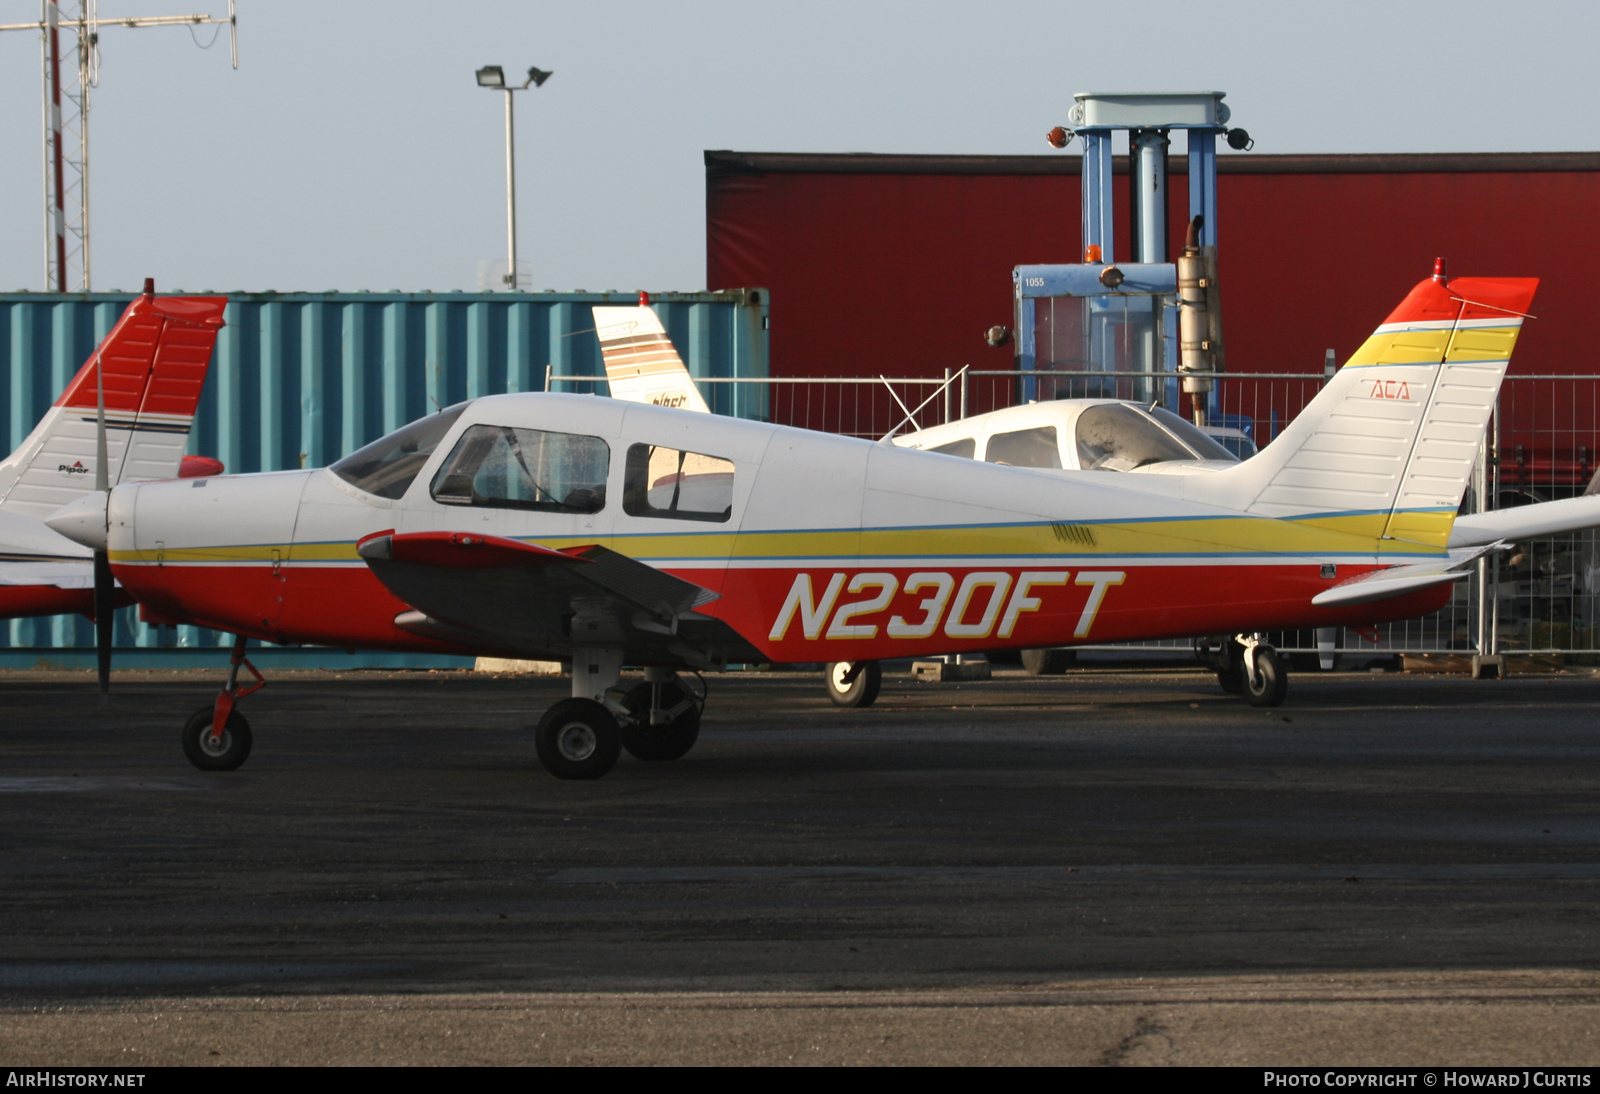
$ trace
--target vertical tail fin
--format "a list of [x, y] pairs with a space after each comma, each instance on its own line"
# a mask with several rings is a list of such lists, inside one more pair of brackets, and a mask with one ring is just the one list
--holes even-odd
[[1446, 281], [1441, 273], [1419, 284], [1275, 441], [1245, 464], [1214, 477], [1216, 487], [1231, 494], [1237, 507], [1260, 515], [1302, 520], [1360, 534], [1444, 548], [1517, 337], [1538, 283], [1536, 278], [1462, 278]]
[[612, 398], [705, 412], [709, 409], [655, 313], [649, 306], [635, 307], [593, 307], [593, 312]]
[[19, 448], [0, 464], [0, 510], [41, 518], [94, 488], [99, 371], [103, 368], [107, 431], [108, 482], [178, 477], [185, 447], [227, 301], [225, 297], [157, 297], [146, 295], [135, 299]]

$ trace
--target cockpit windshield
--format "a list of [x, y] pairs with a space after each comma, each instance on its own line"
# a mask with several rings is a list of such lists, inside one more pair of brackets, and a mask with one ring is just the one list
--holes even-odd
[[380, 497], [397, 500], [403, 496], [436, 448], [468, 405], [465, 401], [412, 423], [369, 444], [331, 465], [330, 470], [358, 489]]

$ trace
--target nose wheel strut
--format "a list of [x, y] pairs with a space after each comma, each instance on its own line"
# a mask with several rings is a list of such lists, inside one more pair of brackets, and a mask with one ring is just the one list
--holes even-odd
[[[253, 741], [250, 726], [236, 707], [240, 700], [265, 686], [266, 680], [245, 655], [247, 638], [236, 636], [231, 655], [227, 682], [212, 704], [196, 711], [184, 724], [182, 739], [185, 755], [195, 767], [205, 771], [235, 770], [248, 758]], [[255, 678], [255, 683], [239, 686], [239, 671], [242, 666]]]

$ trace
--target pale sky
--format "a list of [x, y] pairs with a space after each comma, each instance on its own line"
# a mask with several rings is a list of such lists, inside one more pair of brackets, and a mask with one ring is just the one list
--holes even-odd
[[[691, 290], [705, 288], [703, 150], [1054, 155], [1041, 136], [1065, 118], [1074, 91], [1220, 90], [1261, 153], [1600, 150], [1593, 72], [1600, 6], [1590, 3], [1298, 3], [887, 2], [701, 3], [239, 0], [239, 71], [229, 68], [226, 32], [205, 52], [213, 28], [103, 29], [101, 79], [91, 110], [92, 287], [134, 289], [150, 274], [164, 290], [474, 289], [478, 261], [505, 254], [503, 95], [476, 87], [472, 73], [483, 64], [554, 70], [545, 87], [517, 94], [519, 256], [533, 265], [533, 288]], [[0, 33], [0, 289], [43, 289], [39, 42], [32, 31]], [[226, 0], [100, 0], [100, 17], [226, 11]], [[39, 0], [0, 0], [0, 24], [37, 19]]]

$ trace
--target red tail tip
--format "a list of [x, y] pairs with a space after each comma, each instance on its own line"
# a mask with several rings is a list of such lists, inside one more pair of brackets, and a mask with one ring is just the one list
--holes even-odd
[[1434, 264], [1433, 280], [1442, 283], [1447, 280], [1446, 265], [1446, 259], [1443, 257], [1437, 257]]
[[153, 278], [148, 277], [144, 279], [143, 295], [147, 297], [153, 297], [155, 291]]
[[648, 291], [640, 291], [638, 298], [638, 305], [642, 307], [646, 307], [650, 306], [650, 301]]

